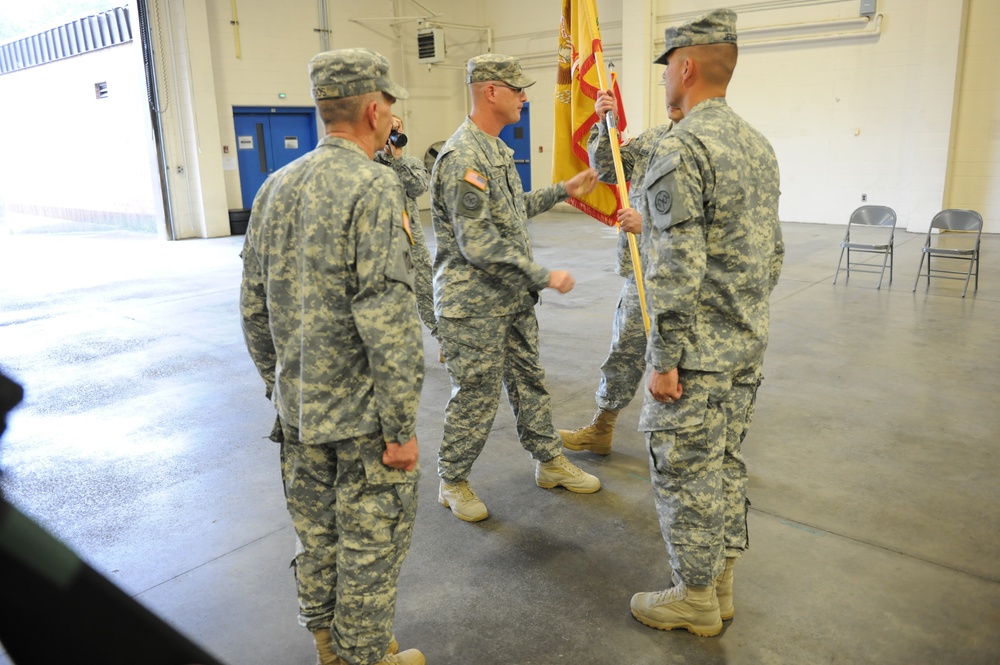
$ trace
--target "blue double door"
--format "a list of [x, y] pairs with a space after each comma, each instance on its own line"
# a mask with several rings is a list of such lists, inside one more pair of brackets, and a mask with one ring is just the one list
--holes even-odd
[[[315, 108], [303, 107], [233, 107], [238, 167], [240, 175], [242, 206], [251, 209], [255, 195], [270, 174], [313, 149], [318, 142]], [[531, 191], [531, 168], [529, 104], [525, 102], [519, 122], [503, 128], [499, 137], [515, 152], [513, 158], [525, 191]]]
[[247, 209], [251, 208], [255, 195], [270, 174], [313, 149], [318, 144], [315, 108], [283, 107], [233, 107], [238, 167], [240, 176], [242, 205]]
[[531, 190], [531, 155], [529, 103], [524, 103], [520, 118], [517, 123], [504, 127], [499, 136], [514, 152], [513, 157], [523, 188], [526, 192]]

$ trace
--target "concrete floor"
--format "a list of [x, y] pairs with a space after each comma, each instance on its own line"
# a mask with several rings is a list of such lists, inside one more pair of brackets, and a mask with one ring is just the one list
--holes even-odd
[[[424, 472], [414, 542], [402, 573], [395, 632], [403, 648], [418, 647], [432, 664], [631, 665], [673, 663], [1000, 663], [1000, 236], [984, 236], [980, 291], [961, 300], [961, 283], [938, 280], [911, 293], [923, 235], [897, 233], [895, 282], [876, 291], [876, 275], [860, 274], [831, 285], [843, 226], [785, 224], [788, 255], [772, 308], [772, 337], [755, 421], [745, 449], [751, 472], [751, 548], [736, 569], [736, 617], [716, 639], [652, 630], [633, 620], [627, 607], [631, 593], [667, 587], [670, 570], [654, 512], [642, 435], [636, 431], [638, 400], [622, 413], [611, 456], [569, 455], [603, 480], [603, 491], [590, 496], [538, 489], [505, 403], [471, 479], [492, 513], [483, 524], [462, 524], [436, 502], [435, 460], [449, 384], [433, 340], [424, 334], [428, 361], [418, 429]], [[168, 243], [140, 235], [0, 235], [0, 366], [26, 386], [27, 401], [13, 414], [0, 458], [7, 495], [123, 588], [228, 664], [307, 664], [314, 661], [311, 638], [298, 624], [290, 561], [294, 538], [283, 503], [275, 445], [265, 439], [274, 417], [240, 337], [237, 303], [242, 237]], [[556, 426], [573, 428], [590, 421], [599, 364], [605, 356], [620, 279], [613, 274], [614, 232], [575, 212], [547, 213], [532, 225], [538, 261], [571, 270], [579, 283], [571, 294], [545, 293], [538, 313]]]

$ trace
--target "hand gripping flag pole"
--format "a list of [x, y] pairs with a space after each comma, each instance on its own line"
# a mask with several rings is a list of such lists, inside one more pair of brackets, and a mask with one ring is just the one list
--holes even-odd
[[[602, 90], [609, 90], [608, 76], [603, 58], [603, 51], [594, 0], [582, 0], [593, 39], [593, 52], [596, 62], [599, 85]], [[619, 145], [619, 136], [614, 111], [607, 111], [606, 122], [615, 166], [618, 194], [623, 208], [630, 208]], [[632, 233], [627, 233], [631, 258], [635, 276], [644, 326], [647, 336], [650, 329], [650, 321], [647, 311], [641, 264], [636, 235]], [[619, 226], [619, 232], [623, 232]]]

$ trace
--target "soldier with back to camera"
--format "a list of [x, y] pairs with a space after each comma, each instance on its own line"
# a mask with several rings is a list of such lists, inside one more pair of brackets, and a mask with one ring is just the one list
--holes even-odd
[[313, 633], [320, 665], [424, 664], [425, 658], [415, 649], [400, 652], [392, 633], [399, 571], [410, 545], [417, 502], [418, 456], [415, 422], [423, 375], [422, 343], [413, 288], [412, 237], [399, 178], [372, 159], [390, 135], [393, 103], [409, 94], [390, 79], [386, 57], [360, 47], [320, 53], [308, 63], [312, 92], [327, 133], [315, 149], [272, 175], [256, 196], [245, 241], [241, 309], [245, 340], [280, 420], [281, 465], [287, 505], [298, 540], [294, 563], [299, 603], [299, 622]]

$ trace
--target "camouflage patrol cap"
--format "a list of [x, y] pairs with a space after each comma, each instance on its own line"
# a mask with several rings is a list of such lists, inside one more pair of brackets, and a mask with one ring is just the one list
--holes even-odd
[[397, 99], [406, 99], [410, 95], [407, 91], [389, 79], [389, 61], [380, 54], [365, 48], [354, 48], [323, 52], [316, 55], [309, 61], [309, 73], [312, 86], [312, 96], [315, 101], [355, 96], [378, 91], [382, 91]]
[[518, 58], [498, 54], [488, 53], [471, 58], [467, 64], [467, 83], [487, 81], [501, 81], [513, 87], [524, 88], [535, 84], [535, 80], [524, 75]]
[[655, 64], [667, 64], [667, 57], [671, 50], [682, 47], [723, 43], [737, 44], [736, 23], [736, 13], [730, 9], [718, 9], [692, 21], [679, 26], [670, 27], [665, 30], [665, 49], [654, 61]]

